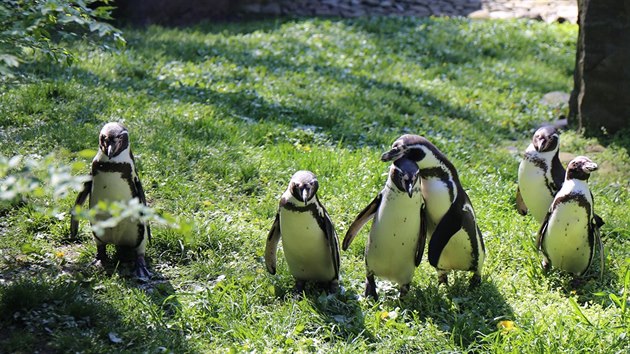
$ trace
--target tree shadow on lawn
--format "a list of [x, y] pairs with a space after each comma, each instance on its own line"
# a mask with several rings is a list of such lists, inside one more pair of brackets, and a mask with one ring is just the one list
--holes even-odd
[[497, 331], [497, 324], [503, 320], [514, 320], [514, 314], [512, 309], [498, 289], [489, 279], [485, 278], [477, 288], [468, 290], [468, 272], [459, 272], [463, 274], [451, 274], [451, 284], [447, 288], [434, 282], [423, 289], [414, 286], [403, 302], [403, 306], [416, 312], [419, 318], [426, 320], [430, 319], [437, 327], [443, 331], [451, 333], [453, 343], [460, 346], [462, 350], [466, 350], [472, 343], [478, 342], [491, 333]]
[[[298, 64], [288, 58], [286, 53], [277, 53], [254, 55], [247, 45], [237, 46], [226, 43], [219, 43], [210, 48], [207, 43], [193, 39], [187, 44], [178, 39], [149, 39], [129, 46], [128, 51], [144, 58], [165, 56], [167, 60], [187, 62], [191, 60], [179, 47], [212, 50], [214, 56], [219, 57], [245, 68], [264, 67], [275, 75], [294, 78], [306, 74], [305, 80], [318, 79], [325, 83], [329, 82], [335, 85], [349, 85], [356, 88], [347, 95], [331, 100], [307, 85], [298, 94], [307, 95], [314, 104], [308, 107], [270, 102], [261, 97], [252, 89], [243, 89], [239, 91], [226, 93], [203, 87], [207, 82], [200, 81], [192, 84], [183, 84], [175, 78], [158, 79], [145, 72], [141, 79], [135, 78], [133, 73], [125, 70], [118, 74], [124, 77], [117, 81], [75, 68], [71, 69], [80, 83], [88, 89], [92, 86], [104, 86], [125, 94], [131, 89], [145, 93], [156, 101], [162, 102], [166, 98], [175, 98], [183, 102], [215, 105], [222, 108], [238, 122], [243, 115], [256, 121], [271, 121], [282, 124], [315, 125], [337, 140], [342, 139], [347, 143], [370, 144], [389, 144], [391, 136], [382, 134], [390, 130], [399, 132], [406, 126], [415, 126], [418, 133], [423, 134], [436, 127], [428, 125], [436, 122], [425, 122], [420, 116], [444, 116], [471, 122], [478, 132], [487, 132], [489, 127], [503, 135], [511, 134], [510, 130], [497, 123], [484, 119], [475, 110], [447, 102], [429, 92], [412, 88], [399, 82], [379, 80], [351, 73], [348, 68], [304, 63]], [[309, 44], [296, 40], [292, 44], [296, 53], [310, 50]], [[346, 109], [349, 105], [365, 108], [361, 117], [349, 117], [353, 112]], [[378, 102], [362, 94], [369, 91], [383, 92]], [[376, 129], [365, 136], [365, 128], [379, 122], [381, 129]], [[207, 60], [206, 55], [191, 59], [200, 63]], [[447, 125], [442, 124], [440, 129], [449, 129]], [[383, 52], [392, 48], [384, 47]], [[416, 118], [408, 119], [409, 114]], [[243, 78], [233, 78], [238, 81]]]
[[22, 273], [10, 282], [0, 286], [0, 321], [3, 329], [0, 334], [0, 346], [9, 352], [77, 352], [98, 345], [101, 350], [116, 352], [139, 348], [158, 350], [162, 346], [172, 350], [187, 352], [191, 350], [183, 335], [176, 331], [149, 326], [145, 318], [137, 318], [126, 316], [116, 307], [107, 302], [99, 300], [98, 290], [90, 280], [74, 276], [66, 279], [56, 278], [54, 272], [48, 271], [46, 276], [41, 272], [34, 274]]
[[[227, 98], [213, 90], [184, 85], [172, 91], [172, 95], [179, 96], [188, 90], [195, 93], [180, 97], [185, 101], [197, 103], [211, 102], [226, 107], [236, 114], [244, 114], [258, 121], [269, 119], [278, 122], [288, 122], [316, 125], [335, 138], [355, 143], [364, 132], [365, 127], [379, 121], [383, 129], [400, 130], [405, 123], [416, 125], [420, 133], [432, 129], [417, 118], [411, 122], [403, 117], [410, 115], [437, 116], [464, 120], [472, 123], [478, 132], [487, 132], [490, 127], [497, 132], [504, 135], [511, 135], [511, 130], [498, 123], [483, 118], [475, 111], [461, 105], [455, 105], [440, 98], [429, 92], [409, 87], [400, 82], [379, 80], [361, 75], [353, 74], [348, 68], [306, 63], [297, 64], [289, 59], [285, 53], [253, 55], [254, 48], [238, 47], [224, 43], [213, 45], [214, 57], [225, 59], [239, 67], [251, 68], [262, 67], [278, 76], [293, 78], [305, 75], [304, 79], [316, 82], [331, 83], [331, 86], [351, 86], [357, 89], [332, 100], [313, 90], [309, 86], [296, 88], [298, 94], [307, 95], [313, 103], [323, 103], [305, 110], [303, 106], [280, 105], [270, 102], [265, 102], [263, 98], [255, 94], [251, 97], [236, 100]], [[180, 40], [158, 39], [151, 39], [128, 49], [144, 57], [163, 56], [172, 61], [188, 61], [177, 48], [183, 44]], [[349, 119], [347, 110], [349, 106], [366, 107], [364, 121]], [[177, 80], [158, 80], [154, 78], [142, 90], [159, 85], [169, 85], [178, 84]], [[311, 49], [308, 45], [298, 41], [293, 41], [294, 52], [304, 52]], [[376, 91], [382, 93], [377, 102], [362, 93]], [[199, 41], [191, 40], [190, 47], [201, 48], [209, 45]], [[383, 143], [381, 136], [378, 135], [367, 141], [369, 143]], [[100, 81], [107, 82], [107, 78], [100, 77]], [[208, 59], [199, 58], [198, 64]], [[243, 95], [231, 93], [237, 97]], [[255, 92], [250, 90], [250, 95]]]

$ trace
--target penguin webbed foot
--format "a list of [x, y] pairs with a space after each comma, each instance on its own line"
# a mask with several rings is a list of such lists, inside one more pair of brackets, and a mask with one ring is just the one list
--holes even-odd
[[477, 287], [481, 284], [481, 275], [476, 273], [470, 278], [469, 283], [469, 290], [475, 289]]
[[151, 277], [152, 275], [147, 268], [144, 256], [137, 256], [134, 273], [137, 280], [144, 282], [148, 281]]
[[408, 293], [410, 289], [411, 283], [406, 283], [408, 284], [401, 285], [399, 291], [399, 299], [403, 299]]
[[306, 281], [302, 280], [297, 280], [296, 278], [296, 283], [294, 288], [293, 290], [294, 298], [296, 299], [300, 299], [304, 296], [304, 292]]
[[438, 284], [441, 285], [448, 286], [448, 276], [446, 272], [441, 273], [440, 271], [438, 274]]
[[101, 267], [105, 266], [105, 264], [109, 263], [109, 258], [106, 251], [106, 246], [104, 245], [97, 245], [97, 251], [96, 256], [94, 260], [91, 264], [93, 266], [97, 266]]
[[378, 295], [376, 289], [376, 285], [375, 280], [373, 275], [370, 275], [366, 277], [365, 289], [365, 293], [364, 295], [367, 299], [367, 297], [371, 297], [376, 301], [378, 301]]
[[339, 281], [336, 279], [334, 279], [328, 283], [327, 284], [325, 287], [326, 292], [329, 294], [334, 294], [338, 292], [339, 290]]

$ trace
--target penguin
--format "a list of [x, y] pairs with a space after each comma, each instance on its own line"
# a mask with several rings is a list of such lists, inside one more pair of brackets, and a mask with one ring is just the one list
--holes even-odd
[[[556, 194], [563, 186], [566, 172], [559, 159], [559, 132], [553, 125], [545, 125], [536, 130], [531, 142], [525, 152], [518, 170], [518, 183], [516, 199], [517, 209], [521, 215], [527, 215], [528, 209], [537, 222], [542, 223]], [[594, 217], [599, 228], [604, 225], [604, 220], [595, 213]]]
[[338, 286], [340, 261], [338, 239], [331, 220], [326, 210], [317, 197], [318, 181], [315, 175], [309, 171], [302, 170], [295, 173], [292, 177], [288, 187], [281, 197], [278, 210], [266, 241], [265, 254], [265, 260], [267, 271], [271, 274], [276, 274], [276, 254], [278, 243], [282, 238], [283, 249], [289, 270], [296, 282], [295, 291], [298, 295], [303, 292], [306, 281], [313, 281], [326, 285], [329, 292], [336, 292]]
[[416, 268], [419, 264], [423, 253], [426, 239], [426, 229], [423, 216], [424, 204], [420, 188], [419, 169], [415, 162], [405, 158], [400, 158], [391, 164], [388, 178], [382, 191], [360, 212], [347, 231], [342, 244], [342, 249], [346, 251], [359, 231], [370, 219], [374, 218], [365, 251], [365, 258], [367, 274], [365, 288], [365, 297], [371, 296], [378, 301], [378, 296], [375, 281], [375, 276], [382, 277], [398, 284], [402, 298], [408, 291]]
[[594, 214], [594, 200], [587, 183], [590, 174], [598, 169], [598, 165], [585, 156], [578, 156], [571, 161], [567, 168], [565, 180], [562, 187], [555, 197], [543, 221], [538, 234], [537, 245], [543, 256], [542, 266], [546, 270], [551, 266], [561, 269], [579, 276], [584, 274], [591, 264], [595, 249], [595, 242], [597, 242], [600, 249], [601, 272], [603, 272], [604, 253], [600, 233], [600, 228]]
[[[90, 175], [92, 179], [85, 183], [83, 189], [76, 198], [75, 205], [80, 207], [89, 196], [89, 207], [93, 208], [100, 202], [128, 202], [136, 197], [143, 205], [147, 205], [145, 193], [137, 173], [133, 155], [131, 150], [128, 130], [122, 124], [115, 122], [109, 122], [102, 127], [99, 138], [99, 149], [92, 162]], [[112, 244], [119, 248], [132, 248], [136, 254], [134, 273], [139, 280], [148, 280], [151, 275], [146, 266], [145, 257], [146, 243], [152, 237], [148, 223], [128, 218], [122, 220], [115, 226], [106, 228], [102, 235], [93, 234], [97, 247], [97, 251], [95, 263], [105, 263], [109, 260], [105, 249], [107, 244]], [[77, 234], [79, 223], [73, 212], [71, 222], [71, 237], [75, 238]], [[96, 217], [100, 219], [106, 219], [110, 217], [106, 212]]]
[[428, 249], [428, 258], [431, 265], [437, 269], [439, 283], [448, 284], [447, 274], [451, 270], [464, 270], [474, 272], [469, 284], [471, 288], [475, 287], [480, 284], [483, 265], [485, 258], [485, 248], [481, 231], [477, 226], [475, 214], [471, 201], [461, 185], [456, 168], [437, 147], [425, 138], [417, 135], [404, 134], [393, 143], [392, 148], [381, 156], [381, 160], [385, 162], [405, 158], [409, 159], [417, 163], [421, 180], [420, 186], [425, 205], [427, 232], [429, 238]]
[[517, 211], [523, 215], [527, 215], [528, 210], [538, 223], [542, 222], [556, 193], [560, 190], [564, 181], [565, 170], [559, 159], [559, 133], [554, 126], [546, 125], [536, 130], [531, 142], [525, 151], [523, 158], [519, 165], [518, 173], [517, 202]]

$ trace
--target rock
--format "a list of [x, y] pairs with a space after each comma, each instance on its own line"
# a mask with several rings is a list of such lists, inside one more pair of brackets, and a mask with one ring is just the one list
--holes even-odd
[[468, 14], [468, 17], [474, 19], [489, 19], [490, 17], [490, 12], [486, 9], [479, 9], [481, 10], [474, 11]]
[[562, 106], [568, 104], [570, 98], [570, 94], [565, 92], [558, 91], [554, 91], [546, 94], [540, 99], [539, 103], [554, 107], [558, 106]]

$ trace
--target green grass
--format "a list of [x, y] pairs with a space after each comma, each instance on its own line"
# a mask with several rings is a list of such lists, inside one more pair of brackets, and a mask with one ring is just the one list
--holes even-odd
[[[602, 167], [590, 180], [598, 214], [607, 221], [602, 231], [606, 250], [606, 270], [600, 282], [596, 265], [581, 287], [571, 287], [571, 276], [555, 271], [543, 275], [535, 246], [536, 222], [530, 217], [520, 217], [513, 207], [519, 158], [538, 124], [556, 119], [566, 108], [551, 108], [538, 103], [545, 92], [571, 90], [577, 29], [575, 25], [452, 19], [361, 19], [353, 20], [296, 20], [210, 25], [181, 29], [126, 29], [127, 50], [117, 55], [78, 45], [80, 61], [70, 69], [35, 63], [22, 67], [37, 76], [27, 84], [3, 86], [0, 96], [0, 155], [53, 155], [59, 162], [84, 166], [75, 173], [87, 173], [89, 160], [76, 154], [83, 149], [96, 149], [98, 131], [106, 121], [121, 120], [128, 126], [136, 159], [151, 206], [195, 223], [187, 235], [154, 224], [154, 238], [147, 248], [150, 267], [156, 275], [154, 282], [141, 286], [125, 276], [124, 267], [100, 272], [89, 265], [96, 251], [86, 224], [77, 243], [69, 240], [69, 213], [74, 196], [56, 200], [43, 196], [0, 211], [0, 347], [9, 352], [239, 352], [243, 351], [398, 352], [625, 352], [629, 349], [630, 219], [630, 140], [622, 134], [592, 140], [570, 131], [561, 136], [561, 150], [574, 155], [586, 154]], [[468, 292], [466, 274], [454, 274], [449, 287], [438, 287], [435, 270], [425, 261], [418, 268], [408, 297], [400, 302], [395, 289], [380, 281], [380, 302], [363, 299], [365, 230], [341, 259], [343, 294], [327, 296], [313, 289], [300, 301], [289, 296], [293, 284], [280, 250], [277, 276], [266, 274], [262, 260], [265, 238], [275, 215], [278, 199], [296, 169], [310, 169], [319, 176], [319, 198], [328, 209], [341, 239], [358, 212], [382, 189], [388, 167], [378, 159], [396, 137], [407, 132], [425, 135], [441, 149], [459, 169], [460, 177], [473, 202], [488, 251], [482, 286]], [[49, 217], [37, 206], [57, 207], [60, 213]], [[501, 321], [513, 321], [514, 330], [500, 329]]]

